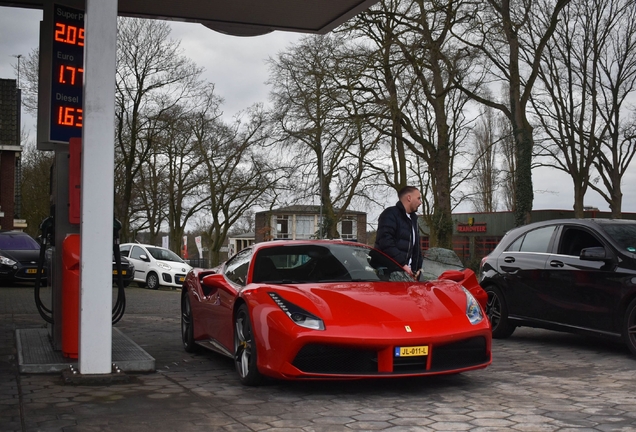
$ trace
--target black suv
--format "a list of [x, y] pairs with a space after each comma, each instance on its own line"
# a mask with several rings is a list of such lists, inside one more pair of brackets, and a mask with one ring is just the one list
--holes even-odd
[[9, 283], [23, 281], [33, 282], [36, 278], [38, 265], [40, 246], [33, 238], [24, 232], [11, 230], [12, 231], [0, 231], [0, 283]]
[[508, 231], [494, 251], [482, 260], [480, 268], [480, 284], [488, 294], [487, 314], [491, 321], [494, 338], [503, 338], [510, 336], [517, 326], [528, 326], [604, 337], [625, 342], [636, 356], [636, 221], [595, 219], [562, 219], [534, 223]]

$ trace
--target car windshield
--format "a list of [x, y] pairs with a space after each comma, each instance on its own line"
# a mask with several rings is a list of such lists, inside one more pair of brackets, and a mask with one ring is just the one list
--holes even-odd
[[423, 256], [424, 260], [422, 269], [421, 280], [433, 280], [438, 278], [443, 273], [448, 270], [460, 270], [464, 269], [464, 266], [457, 254], [452, 250], [441, 248], [433, 247], [423, 252]]
[[157, 260], [169, 261], [183, 263], [184, 261], [177, 255], [173, 252], [169, 250], [161, 248], [155, 247], [147, 247], [148, 252]]
[[12, 234], [6, 233], [1, 235], [0, 236], [0, 250], [16, 251], [19, 250], [39, 250], [40, 246], [34, 239], [29, 236], [25, 234]]
[[253, 275], [253, 282], [290, 283], [325, 282], [364, 281], [414, 281], [411, 277], [397, 264], [381, 253], [369, 247], [344, 244], [304, 244], [302, 245], [283, 245], [261, 249], [255, 259]]
[[636, 253], [636, 223], [607, 223], [599, 222], [599, 224], [604, 231], [622, 248], [632, 253]]

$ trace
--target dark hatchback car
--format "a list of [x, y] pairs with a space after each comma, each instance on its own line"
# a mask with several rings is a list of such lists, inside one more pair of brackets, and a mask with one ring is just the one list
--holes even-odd
[[24, 232], [11, 230], [12, 231], [0, 231], [0, 284], [7, 284], [15, 282], [34, 282], [36, 277], [38, 265], [40, 246], [33, 238]]
[[[121, 255], [121, 262], [122, 278], [123, 286], [128, 287], [133, 280], [135, 270], [133, 264], [125, 257]], [[116, 285], [118, 284], [118, 272], [116, 262], [114, 256], [113, 257], [112, 265], [113, 271], [113, 284]]]
[[565, 219], [540, 222], [513, 229], [506, 234], [494, 251], [482, 260], [480, 268], [480, 284], [488, 294], [487, 314], [491, 321], [494, 338], [503, 338], [510, 336], [517, 326], [529, 326], [603, 337], [626, 343], [632, 353], [636, 356], [636, 221], [592, 219]]

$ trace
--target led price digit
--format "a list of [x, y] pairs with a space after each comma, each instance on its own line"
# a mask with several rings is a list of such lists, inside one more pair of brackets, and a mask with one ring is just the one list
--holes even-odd
[[58, 124], [64, 126], [69, 126], [82, 127], [82, 109], [64, 106], [60, 106], [58, 109]]
[[[60, 68], [58, 82], [64, 84], [75, 85], [76, 80], [76, 76], [78, 81], [78, 82], [82, 82], [81, 78], [81, 74], [85, 71], [81, 68], [65, 65], [60, 65]], [[70, 81], [71, 82], [67, 81], [67, 76], [70, 76]]]
[[84, 45], [84, 29], [76, 26], [68, 25], [60, 23], [56, 23], [54, 37], [55, 41], [83, 47]]

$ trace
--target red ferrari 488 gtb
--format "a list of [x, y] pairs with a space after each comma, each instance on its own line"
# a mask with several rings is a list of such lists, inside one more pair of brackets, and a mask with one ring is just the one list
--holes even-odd
[[454, 373], [487, 367], [491, 362], [491, 326], [478, 299], [483, 290], [478, 286], [465, 286], [476, 282], [470, 270], [466, 270], [466, 279], [462, 280], [460, 272], [450, 272], [451, 278], [422, 282], [416, 281], [395, 262], [379, 251], [361, 244], [338, 241], [315, 240], [311, 241], [275, 241], [260, 243], [244, 249], [220, 266], [211, 270], [193, 269], [184, 281], [181, 302], [181, 323], [183, 346], [189, 353], [203, 346], [233, 358], [242, 384], [258, 385], [264, 376], [282, 379], [350, 379], [417, 376]]

